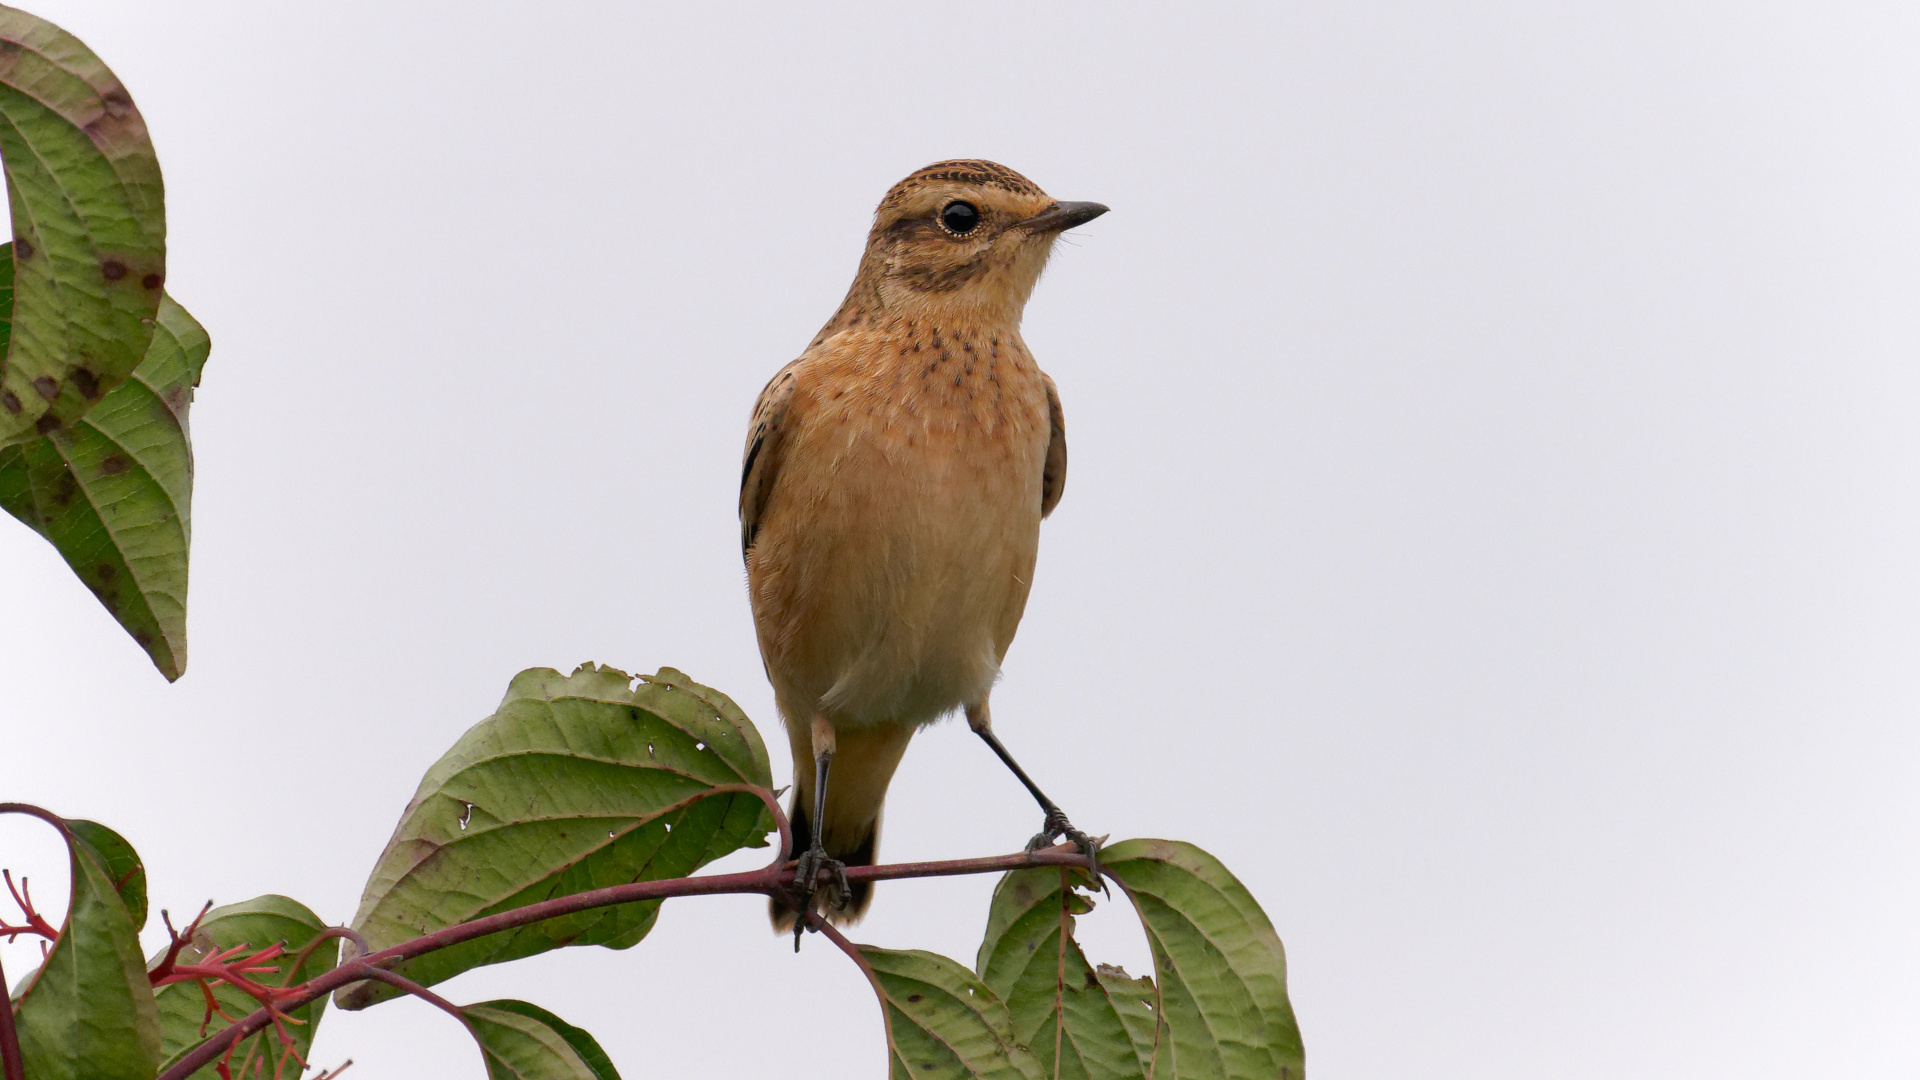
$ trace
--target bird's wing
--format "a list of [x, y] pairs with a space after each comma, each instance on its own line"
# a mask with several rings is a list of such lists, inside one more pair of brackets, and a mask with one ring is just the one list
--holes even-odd
[[1043, 468], [1042, 517], [1048, 516], [1058, 504], [1063, 494], [1067, 470], [1067, 449], [1063, 410], [1056, 385], [1050, 376], [1043, 375], [1049, 415], [1050, 435]]
[[744, 455], [739, 505], [743, 557], [751, 550], [767, 508], [780, 466], [785, 439], [787, 417], [795, 385], [795, 369], [800, 362], [796, 360], [780, 370], [763, 389], [755, 406]]

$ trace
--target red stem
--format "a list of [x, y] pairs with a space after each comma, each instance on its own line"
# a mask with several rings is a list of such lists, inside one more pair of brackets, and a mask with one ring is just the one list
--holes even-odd
[[[360, 968], [405, 960], [485, 936], [551, 918], [619, 904], [684, 896], [747, 893], [770, 895], [791, 891], [793, 872], [780, 862], [753, 872], [638, 882], [570, 895], [458, 924], [371, 954], [320, 975], [277, 1003], [279, 1010], [295, 1009], [349, 984], [369, 978]], [[1087, 858], [1067, 844], [1043, 850], [988, 858], [849, 868], [848, 877], [854, 880], [881, 880], [1000, 872], [1044, 866], [1069, 866], [1091, 869]], [[272, 1018], [264, 1007], [197, 1046], [156, 1080], [184, 1080], [223, 1052], [228, 1045], [267, 1026]], [[829, 927], [824, 931], [845, 949], [844, 938]]]
[[164, 908], [161, 913], [163, 922], [169, 936], [169, 945], [161, 962], [149, 972], [150, 985], [157, 985], [173, 972], [180, 954], [190, 942], [201, 921], [212, 910], [213, 904], [210, 899], [183, 932], [177, 932], [172, 925], [169, 914]]
[[[24, 1060], [19, 1043], [13, 1008], [3, 971], [0, 971], [0, 1068], [4, 1068], [5, 1080], [25, 1080]], [[0, 804], [0, 813], [23, 813], [40, 819], [55, 827], [69, 847], [70, 857], [73, 837], [64, 819], [40, 807], [24, 804], [6, 802]]]
[[[782, 838], [775, 859], [760, 870], [733, 874], [637, 882], [565, 896], [457, 924], [342, 964], [303, 984], [271, 993], [275, 1000], [202, 1042], [155, 1080], [185, 1080], [242, 1039], [276, 1022], [278, 1014], [305, 1005], [349, 984], [373, 978], [421, 996], [431, 993], [394, 973], [377, 974], [382, 965], [413, 958], [471, 940], [556, 917], [609, 906], [683, 896], [750, 893], [773, 895], [792, 892], [794, 871], [785, 866], [792, 854], [791, 825], [773, 793], [754, 784], [729, 784], [709, 788], [662, 810], [663, 814], [713, 795], [736, 793], [753, 794], [769, 808]], [[1072, 866], [1092, 870], [1091, 862], [1068, 844], [1042, 850], [995, 857], [847, 868], [847, 879], [872, 881], [992, 873], [1047, 866]], [[19, 812], [41, 818], [56, 827], [71, 845], [72, 838], [64, 820], [46, 810], [25, 804], [0, 803], [0, 813]], [[821, 920], [817, 926], [872, 978], [870, 967], [840, 932]], [[12, 1026], [10, 1006], [0, 1026], [0, 1052], [7, 1051]], [[25, 1080], [23, 1071], [8, 1063], [5, 1080]], [[17, 1038], [9, 1044], [17, 1058]]]
[[0, 1068], [4, 1073], [5, 1080], [25, 1080], [24, 1061], [18, 1038], [12, 1004], [8, 997], [7, 984], [3, 967], [0, 967]]
[[392, 985], [406, 993], [426, 1001], [457, 1019], [471, 1032], [473, 1027], [460, 1008], [418, 983], [392, 972], [363, 963], [354, 964], [365, 977]]

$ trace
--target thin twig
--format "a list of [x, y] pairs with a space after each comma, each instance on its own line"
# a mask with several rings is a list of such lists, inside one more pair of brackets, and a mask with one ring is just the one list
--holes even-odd
[[162, 961], [149, 972], [150, 984], [157, 984], [172, 973], [182, 950], [189, 944], [201, 921], [213, 906], [213, 900], [208, 900], [184, 931], [176, 931], [171, 922], [170, 913], [164, 908], [161, 913], [164, 926], [169, 936], [169, 944]]
[[281, 983], [281, 988], [291, 987], [298, 981], [297, 976], [315, 949], [325, 941], [344, 938], [350, 940], [358, 947], [361, 956], [372, 951], [365, 939], [358, 933], [346, 927], [327, 927], [318, 934], [294, 957], [293, 961]]
[[7, 984], [3, 967], [0, 967], [0, 1071], [3, 1071], [5, 1080], [25, 1080], [24, 1062], [17, 1032], [12, 1004], [8, 997]]
[[457, 1019], [472, 1033], [472, 1025], [461, 1009], [420, 984], [390, 971], [363, 962], [354, 965], [361, 969], [365, 977], [392, 985], [406, 993], [426, 1001]]
[[10, 941], [22, 934], [33, 934], [50, 941], [57, 940], [59, 932], [38, 913], [32, 902], [28, 879], [23, 875], [16, 889], [9, 869], [0, 869], [0, 879], [4, 879], [5, 886], [15, 903], [21, 910], [26, 921], [22, 926], [10, 926], [0, 919], [0, 937], [5, 937]]
[[[732, 874], [638, 882], [570, 895], [459, 924], [361, 957], [363, 965], [382, 967], [482, 937], [559, 916], [626, 903], [698, 895], [757, 893], [769, 896], [791, 892], [793, 871], [780, 864], [771, 864], [761, 870]], [[1048, 849], [989, 858], [850, 868], [849, 878], [876, 880], [1001, 872], [1044, 866], [1090, 867], [1086, 857], [1067, 844]], [[271, 1021], [264, 1007], [199, 1045], [156, 1080], [184, 1080], [219, 1055], [226, 1046], [261, 1029]], [[294, 1009], [366, 977], [359, 963], [335, 968], [298, 987], [277, 1003], [280, 1009]]]
[[[3, 971], [0, 971], [0, 1069], [4, 1070], [5, 1080], [25, 1080], [24, 1064], [10, 995]], [[68, 846], [71, 859], [74, 837], [65, 820], [45, 809], [28, 804], [5, 802], [0, 804], [0, 814], [21, 813], [41, 819], [55, 828]], [[47, 943], [42, 941], [43, 964], [48, 953]]]

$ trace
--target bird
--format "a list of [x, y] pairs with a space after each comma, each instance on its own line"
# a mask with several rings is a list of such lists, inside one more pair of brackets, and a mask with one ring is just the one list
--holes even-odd
[[852, 285], [841, 304], [800, 356], [774, 374], [755, 403], [743, 458], [739, 505], [742, 550], [757, 641], [796, 765], [790, 818], [796, 892], [771, 899], [772, 924], [799, 940], [813, 910], [842, 925], [858, 920], [871, 902], [871, 882], [847, 883], [846, 866], [874, 865], [886, 790], [914, 733], [957, 710], [1040, 804], [1044, 821], [1029, 850], [1066, 838], [1092, 858], [1098, 851], [1020, 767], [993, 731], [988, 700], [1028, 601], [1042, 522], [1062, 499], [1068, 465], [1064, 415], [1055, 382], [1039, 368], [1019, 333], [1024, 310], [1059, 235], [1109, 211], [1099, 202], [1060, 202], [1010, 167], [961, 158], [927, 165], [894, 184], [878, 205]]

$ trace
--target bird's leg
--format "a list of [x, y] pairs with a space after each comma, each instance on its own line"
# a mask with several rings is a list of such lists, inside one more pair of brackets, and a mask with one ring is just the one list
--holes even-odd
[[1098, 883], [1101, 879], [1097, 843], [1086, 834], [1075, 828], [1062, 810], [1047, 797], [1012, 756], [992, 731], [988, 704], [984, 701], [967, 707], [966, 713], [970, 729], [980, 736], [1036, 800], [1044, 814], [1042, 830], [1029, 841], [1025, 850], [1032, 851], [1051, 845], [1058, 838], [1066, 839], [1087, 856], [1092, 865], [1094, 880]]
[[830, 857], [824, 846], [824, 814], [830, 767], [836, 745], [835, 732], [831, 722], [823, 716], [815, 716], [811, 726], [811, 743], [815, 757], [815, 780], [810, 848], [799, 856], [794, 879], [794, 886], [801, 915], [795, 922], [795, 948], [797, 952], [801, 935], [807, 927], [806, 913], [811, 911], [818, 873], [823, 869], [829, 870], [834, 877], [835, 907], [845, 907], [851, 900], [851, 887], [846, 877], [844, 862]]

